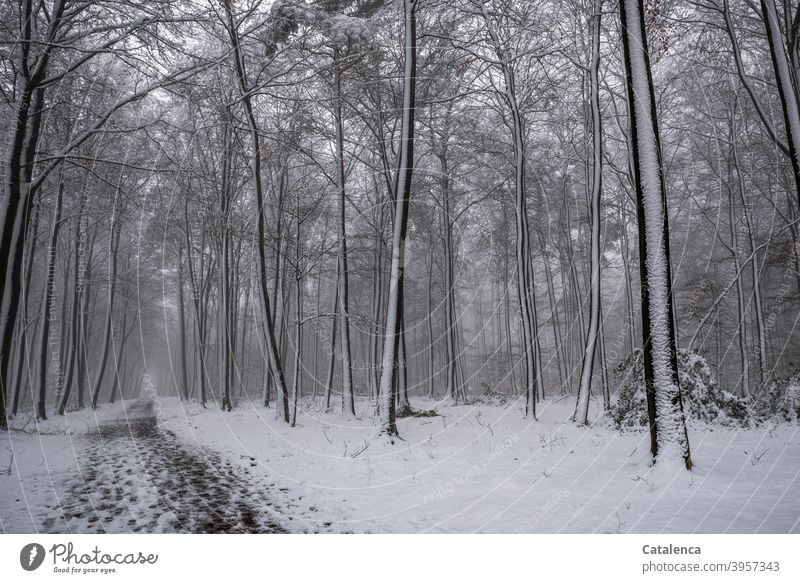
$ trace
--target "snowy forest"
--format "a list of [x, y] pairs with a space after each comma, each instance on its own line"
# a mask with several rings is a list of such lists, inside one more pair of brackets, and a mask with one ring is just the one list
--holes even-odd
[[4, 446], [0, 524], [5, 532], [461, 532], [798, 531], [800, 527], [800, 334], [800, 3], [792, 0], [19, 0], [0, 6], [0, 72], [3, 194], [0, 216], [0, 416]]

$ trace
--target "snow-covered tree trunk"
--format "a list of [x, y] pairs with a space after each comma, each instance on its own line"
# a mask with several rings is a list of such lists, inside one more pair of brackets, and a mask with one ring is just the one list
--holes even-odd
[[406, 238], [414, 161], [414, 120], [417, 46], [416, 29], [416, 12], [419, 0], [404, 0], [404, 64], [401, 130], [398, 161], [394, 192], [395, 192], [394, 216], [391, 252], [390, 283], [388, 295], [380, 390], [380, 433], [392, 439], [397, 436], [395, 400], [393, 390], [396, 385], [399, 347], [403, 307], [403, 284]]
[[798, 94], [797, 80], [788, 58], [782, 35], [775, 0], [761, 0], [762, 12], [768, 39], [777, 86], [783, 110], [788, 152], [793, 172], [796, 194], [800, 203], [800, 98]]
[[631, 122], [631, 144], [639, 226], [644, 368], [651, 441], [651, 452], [655, 462], [679, 460], [690, 470], [692, 465], [678, 376], [672, 298], [668, 219], [658, 125], [644, 20], [643, 0], [622, 0], [620, 7], [626, 75], [626, 84]]
[[601, 275], [600, 204], [602, 193], [602, 129], [599, 96], [600, 32], [602, 9], [602, 0], [596, 0], [592, 20], [592, 60], [589, 71], [590, 75], [590, 103], [592, 126], [593, 170], [590, 206], [591, 236], [591, 250], [590, 263], [591, 269], [589, 323], [584, 352], [574, 420], [579, 424], [587, 424], [591, 388], [600, 327]]

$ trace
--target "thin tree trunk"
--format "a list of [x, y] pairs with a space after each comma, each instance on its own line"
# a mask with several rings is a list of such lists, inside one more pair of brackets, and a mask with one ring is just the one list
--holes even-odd
[[346, 226], [346, 195], [344, 153], [344, 129], [341, 63], [339, 61], [338, 47], [334, 51], [334, 68], [336, 99], [336, 109], [334, 117], [336, 124], [336, 138], [338, 205], [338, 219], [337, 223], [339, 243], [338, 254], [338, 299], [339, 303], [338, 312], [340, 337], [340, 351], [342, 363], [342, 412], [351, 415], [355, 415], [354, 393], [352, 371], [352, 363], [349, 320], [349, 303], [347, 241]]
[[380, 433], [389, 437], [392, 442], [397, 435], [395, 399], [393, 393], [397, 376], [397, 360], [404, 303], [403, 287], [406, 237], [414, 164], [414, 129], [417, 44], [416, 31], [416, 13], [418, 0], [403, 0], [405, 36], [402, 113], [401, 124], [400, 150], [394, 188], [395, 196], [390, 283], [387, 306], [381, 381]]
[[234, 20], [230, 0], [223, 0], [228, 22], [228, 31], [233, 46], [235, 66], [240, 94], [253, 150], [250, 160], [252, 177], [255, 187], [258, 212], [257, 223], [257, 238], [259, 257], [261, 302], [265, 321], [266, 343], [274, 382], [282, 400], [282, 416], [285, 422], [289, 424], [289, 405], [283, 369], [274, 333], [274, 327], [268, 289], [266, 252], [265, 248], [264, 197], [261, 174], [261, 153], [259, 129], [257, 125], [251, 102], [250, 93], [247, 83], [244, 58], [240, 47], [238, 33]]
[[118, 248], [121, 232], [119, 200], [120, 189], [118, 187], [114, 196], [109, 236], [109, 252], [108, 289], [106, 313], [103, 328], [103, 340], [101, 346], [99, 369], [95, 378], [91, 399], [91, 408], [96, 409], [108, 360], [112, 329], [112, 320], [117, 281], [117, 274]]
[[592, 62], [590, 68], [591, 92], [590, 97], [593, 143], [593, 173], [591, 195], [591, 256], [590, 260], [591, 270], [589, 325], [584, 348], [584, 354], [574, 419], [577, 424], [588, 425], [588, 415], [594, 365], [600, 327], [601, 277], [600, 205], [602, 193], [602, 130], [599, 97], [600, 31], [602, 8], [602, 0], [596, 0], [594, 5], [593, 24]]
[[[39, 373], [36, 412], [37, 418], [41, 420], [47, 419], [46, 407], [48, 362], [50, 354], [49, 345], [56, 344], [55, 352], [58, 356], [59, 348], [57, 344], [60, 333], [51, 329], [52, 311], [55, 311], [55, 269], [58, 239], [61, 223], [61, 215], [63, 204], [63, 182], [60, 181], [57, 187], [55, 205], [46, 261], [46, 266], [44, 283], [45, 289], [39, 336]], [[61, 374], [60, 370], [56, 372], [57, 376]]]

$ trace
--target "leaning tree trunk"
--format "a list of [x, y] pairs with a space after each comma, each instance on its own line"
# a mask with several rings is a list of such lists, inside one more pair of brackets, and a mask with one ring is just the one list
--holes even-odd
[[626, 84], [631, 122], [631, 143], [638, 214], [643, 334], [643, 356], [648, 415], [650, 420], [651, 452], [655, 461], [680, 459], [688, 470], [692, 465], [677, 369], [677, 360], [673, 313], [667, 205], [656, 110], [644, 20], [643, 0], [623, 0], [620, 5], [626, 75]]

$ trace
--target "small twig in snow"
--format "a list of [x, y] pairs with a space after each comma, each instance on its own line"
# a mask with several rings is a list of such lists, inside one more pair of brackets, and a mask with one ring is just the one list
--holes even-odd
[[364, 440], [364, 445], [351, 455], [350, 457], [355, 458], [359, 456], [362, 453], [369, 447], [370, 443], [366, 440]]

